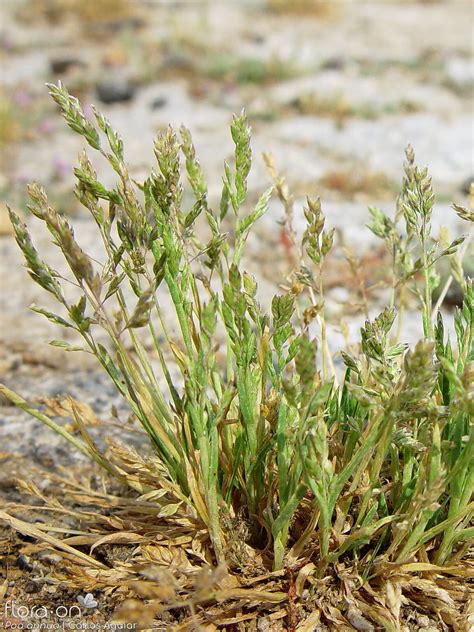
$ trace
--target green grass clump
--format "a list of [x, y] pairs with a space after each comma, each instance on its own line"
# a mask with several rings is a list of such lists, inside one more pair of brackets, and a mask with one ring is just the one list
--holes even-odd
[[214, 79], [232, 81], [239, 84], [255, 84], [259, 85], [281, 81], [298, 76], [302, 71], [293, 63], [277, 56], [273, 56], [268, 59], [264, 59], [256, 57], [241, 57], [231, 54], [224, 54], [220, 51], [214, 56], [210, 54], [208, 63], [204, 64], [203, 73]]
[[[93, 216], [103, 247], [99, 262], [81, 249], [67, 220], [49, 205], [45, 191], [36, 185], [30, 185], [31, 212], [46, 225], [72, 272], [68, 280], [50, 267], [35, 249], [25, 224], [11, 211], [12, 223], [31, 278], [61, 304], [59, 315], [35, 306], [34, 310], [81, 335], [85, 350], [94, 355], [145, 431], [156, 458], [132, 472], [129, 460], [120, 461], [127, 450], [101, 452], [77, 413], [80, 438], [2, 385], [1, 394], [52, 428], [123, 483], [163, 506], [160, 516], [188, 515], [207, 531], [213, 560], [246, 569], [235, 532], [275, 570], [301, 559], [314, 560], [318, 577], [325, 577], [336, 564], [350, 559], [364, 577], [379, 575], [387, 564], [419, 560], [441, 566], [461, 561], [473, 536], [473, 366], [474, 290], [461, 271], [461, 238], [441, 247], [429, 235], [434, 198], [428, 173], [415, 165], [413, 151], [408, 148], [404, 179], [394, 218], [372, 207], [370, 230], [386, 242], [393, 264], [390, 305], [361, 328], [359, 353], [342, 353], [346, 371], [337, 377], [327, 342], [324, 300], [324, 270], [335, 232], [327, 229], [319, 199], [308, 199], [305, 211], [307, 226], [300, 244], [292, 227], [292, 202], [284, 182], [266, 158], [276, 184], [263, 193], [254, 208], [246, 211], [247, 179], [251, 165], [250, 133], [244, 113], [234, 118], [230, 129], [235, 146], [235, 165], [224, 164], [223, 189], [218, 209], [210, 205], [205, 181], [187, 128], [162, 132], [154, 143], [157, 167], [141, 185], [132, 180], [126, 167], [122, 140], [97, 110], [94, 122], [86, 118], [78, 101], [60, 85], [49, 87], [69, 126], [109, 163], [118, 176], [114, 189], [101, 184], [85, 152], [80, 157], [74, 194]], [[242, 268], [242, 256], [250, 230], [265, 212], [274, 189], [285, 205], [287, 227], [299, 263], [290, 290], [274, 297], [269, 310], [259, 305], [256, 280]], [[452, 260], [452, 272], [464, 291], [464, 305], [454, 314], [455, 340], [450, 340], [432, 296], [438, 281], [436, 262], [444, 256]], [[418, 297], [424, 337], [413, 349], [399, 341], [394, 331], [401, 321], [405, 295], [410, 291]], [[154, 340], [158, 370], [143, 344], [143, 330]], [[195, 201], [184, 204], [181, 160]], [[166, 321], [162, 298], [165, 294], [172, 302], [176, 322]], [[167, 359], [172, 356], [183, 380], [174, 381]], [[459, 216], [472, 223], [472, 211], [456, 206]], [[66, 280], [71, 281], [77, 294], [71, 301]], [[233, 223], [232, 237], [223, 230], [224, 221]], [[209, 232], [194, 230], [199, 217]], [[53, 342], [72, 351], [67, 342]]]

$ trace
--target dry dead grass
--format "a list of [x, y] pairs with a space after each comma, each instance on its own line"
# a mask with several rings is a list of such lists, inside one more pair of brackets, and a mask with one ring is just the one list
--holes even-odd
[[70, 16], [75, 17], [81, 21], [87, 23], [118, 20], [131, 16], [134, 12], [135, 2], [126, 0], [28, 0], [25, 6], [20, 9], [18, 13], [19, 17], [26, 21], [31, 21], [35, 19], [42, 18], [54, 23], [56, 23]]
[[363, 194], [379, 200], [384, 197], [393, 193], [393, 184], [385, 173], [378, 171], [374, 171], [364, 167], [346, 168], [326, 172], [320, 179], [319, 184], [330, 191], [336, 192], [345, 198], [351, 199], [358, 195]]
[[341, 3], [329, 0], [267, 0], [267, 5], [272, 12], [283, 15], [302, 15], [319, 17], [323, 18], [335, 16], [341, 8]]
[[[255, 631], [258, 623], [270, 630], [303, 631], [345, 629], [372, 630], [379, 629], [408, 631], [423, 629], [468, 631], [474, 615], [474, 600], [470, 583], [474, 575], [474, 565], [471, 559], [441, 568], [430, 564], [423, 548], [416, 560], [403, 564], [379, 564], [372, 567], [368, 578], [363, 577], [367, 560], [342, 559], [327, 576], [321, 577], [318, 572], [318, 547], [316, 540], [303, 558], [281, 571], [272, 572], [267, 552], [254, 549], [242, 542], [241, 525], [228, 523], [227, 528], [235, 534], [228, 555], [228, 566], [215, 566], [206, 531], [184, 505], [168, 497], [165, 489], [140, 496], [131, 494], [87, 465], [53, 472], [35, 469], [24, 461], [15, 465], [22, 478], [16, 478], [14, 460], [8, 459], [5, 471], [14, 472], [1, 487], [5, 502], [0, 513], [0, 519], [8, 528], [2, 530], [3, 570], [3, 599], [26, 605], [45, 604], [70, 606], [77, 603], [77, 595], [91, 592], [100, 605], [88, 616], [91, 622], [135, 623], [138, 629], [160, 628], [185, 632], [199, 628], [210, 631], [228, 629]], [[127, 449], [112, 446], [125, 472], [145, 484], [156, 464], [154, 457], [141, 457]], [[21, 502], [13, 490], [14, 484], [21, 495]]]

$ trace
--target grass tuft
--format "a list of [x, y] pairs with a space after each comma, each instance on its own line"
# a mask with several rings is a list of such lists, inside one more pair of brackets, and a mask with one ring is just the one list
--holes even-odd
[[[304, 211], [308, 226], [299, 241], [292, 226], [293, 200], [269, 156], [265, 157], [274, 182], [250, 209], [247, 203], [247, 181], [251, 165], [250, 129], [244, 112], [232, 120], [231, 133], [235, 148], [233, 165], [225, 163], [222, 196], [216, 208], [211, 203], [189, 131], [169, 128], [155, 139], [156, 168], [138, 185], [128, 174], [121, 138], [103, 115], [94, 110], [94, 121], [86, 118], [79, 102], [60, 84], [48, 86], [69, 127], [109, 163], [117, 178], [113, 189], [101, 184], [86, 153], [80, 157], [74, 194], [92, 215], [103, 246], [101, 258], [94, 260], [81, 248], [68, 221], [49, 204], [46, 192], [36, 184], [29, 186], [30, 211], [44, 223], [71, 270], [68, 280], [51, 268], [34, 247], [26, 225], [11, 211], [12, 225], [31, 278], [58, 301], [59, 314], [37, 307], [33, 310], [82, 337], [85, 350], [94, 355], [141, 426], [152, 451], [147, 457], [114, 443], [104, 452], [93, 439], [89, 429], [90, 411], [71, 399], [66, 406], [77, 432], [57, 422], [2, 384], [1, 395], [56, 431], [131, 492], [143, 539], [129, 534], [130, 542], [143, 544], [153, 559], [149, 534], [165, 523], [183, 529], [195, 539], [171, 559], [164, 550], [156, 563], [178, 569], [190, 556], [214, 571], [196, 581], [193, 597], [182, 602], [196, 618], [200, 603], [234, 601], [274, 608], [287, 601], [289, 621], [295, 624], [298, 602], [310, 577], [309, 601], [333, 624], [335, 613], [316, 604], [339, 583], [368, 591], [372, 585], [384, 586], [390, 606], [369, 608], [363, 596], [356, 602], [349, 591], [341, 621], [397, 629], [402, 590], [416, 601], [413, 592], [437, 585], [432, 573], [462, 572], [473, 534], [474, 288], [462, 274], [463, 237], [441, 245], [432, 239], [430, 229], [434, 198], [428, 171], [417, 167], [412, 147], [407, 148], [404, 179], [393, 218], [372, 207], [370, 230], [384, 242], [392, 260], [390, 304], [361, 328], [358, 352], [341, 352], [346, 371], [337, 374], [327, 340], [325, 309], [325, 268], [334, 238], [318, 198], [308, 198]], [[253, 225], [262, 217], [275, 190], [284, 205], [287, 236], [294, 250], [295, 282], [265, 308], [259, 304], [257, 281], [243, 269], [242, 256]], [[451, 258], [465, 300], [454, 316], [455, 337], [447, 336], [442, 315], [431, 297], [439, 282], [435, 266], [441, 258]], [[417, 296], [424, 336], [413, 349], [399, 339], [405, 294], [410, 292]], [[176, 608], [179, 587], [164, 595], [141, 580], [133, 586], [138, 594], [152, 602], [151, 618], [166, 608]], [[29, 531], [25, 523], [3, 512], [1, 516], [17, 530]], [[168, 320], [161, 300], [165, 294], [171, 300], [175, 319]], [[155, 354], [145, 353], [143, 332], [154, 340]], [[199, 217], [207, 224], [207, 238], [194, 228]], [[472, 221], [472, 211], [454, 206], [463, 220]], [[92, 564], [92, 555], [77, 552], [78, 562]], [[255, 574], [271, 578], [259, 591]], [[223, 588], [223, 567], [235, 578]], [[182, 379], [172, 378], [170, 357], [179, 370]], [[75, 285], [76, 297], [70, 300], [66, 280]], [[95, 576], [108, 582], [100, 562]], [[192, 204], [185, 203], [185, 185], [193, 196]], [[232, 223], [232, 236], [222, 229]], [[409, 575], [403, 586], [396, 578]], [[49, 544], [61, 546], [49, 535]]]

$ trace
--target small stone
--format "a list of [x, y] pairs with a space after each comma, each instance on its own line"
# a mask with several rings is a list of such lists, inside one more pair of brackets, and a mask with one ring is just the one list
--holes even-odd
[[252, 33], [248, 35], [248, 40], [253, 43], [257, 45], [261, 45], [265, 43], [265, 38], [262, 34], [258, 33]]
[[160, 109], [164, 107], [167, 103], [167, 99], [163, 96], [159, 96], [154, 99], [153, 100], [150, 104], [150, 108], [153, 110]]
[[333, 57], [330, 57], [323, 61], [321, 65], [321, 70], [342, 70], [346, 65], [346, 61], [344, 58], [337, 56]]
[[28, 593], [34, 593], [38, 592], [42, 589], [41, 588], [36, 582], [32, 581], [31, 581], [26, 584], [25, 588], [25, 592]]
[[97, 83], [96, 88], [96, 92], [97, 96], [102, 103], [107, 104], [130, 101], [133, 97], [135, 93], [135, 87], [130, 80], [119, 77], [114, 77], [105, 79]]
[[30, 571], [34, 568], [33, 567], [29, 560], [27, 556], [20, 554], [17, 559], [17, 565], [21, 570]]
[[50, 61], [50, 67], [51, 71], [55, 74], [61, 74], [65, 73], [73, 67], [82, 67], [85, 65], [84, 62], [76, 57], [66, 55], [61, 57], [53, 58]]

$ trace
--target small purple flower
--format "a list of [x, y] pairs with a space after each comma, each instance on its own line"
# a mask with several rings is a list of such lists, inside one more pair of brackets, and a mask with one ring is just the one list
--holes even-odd
[[56, 177], [63, 178], [69, 174], [70, 170], [70, 165], [60, 157], [56, 156], [53, 160], [54, 173]]
[[51, 133], [54, 129], [55, 128], [55, 124], [53, 120], [49, 118], [45, 118], [39, 122], [38, 129], [41, 134], [47, 134]]
[[2, 33], [0, 36], [0, 48], [6, 51], [10, 51], [14, 49], [15, 43], [14, 45], [14, 41], [10, 35], [6, 33]]
[[13, 182], [18, 185], [22, 185], [31, 182], [32, 178], [32, 177], [26, 174], [22, 173], [19, 173], [12, 177]]
[[24, 90], [19, 90], [15, 95], [15, 100], [17, 104], [21, 107], [27, 107], [31, 102], [31, 96], [28, 92]]

